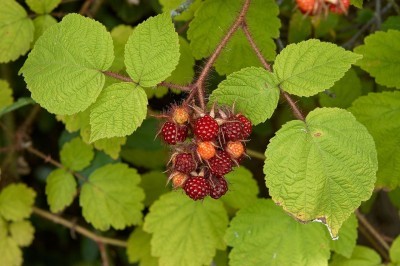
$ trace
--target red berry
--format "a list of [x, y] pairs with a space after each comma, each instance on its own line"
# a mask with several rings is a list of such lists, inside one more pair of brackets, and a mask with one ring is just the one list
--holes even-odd
[[226, 141], [231, 141], [242, 140], [243, 138], [243, 131], [242, 122], [240, 121], [228, 121], [221, 125], [221, 130], [223, 134], [225, 142]]
[[208, 141], [204, 142], [198, 142], [196, 150], [197, 152], [200, 157], [205, 160], [208, 160], [215, 156], [216, 152], [215, 148], [212, 142]]
[[184, 186], [185, 193], [191, 198], [194, 200], [200, 200], [205, 198], [210, 192], [210, 186], [208, 180], [200, 176], [196, 176], [198, 177], [192, 177], [187, 180]]
[[232, 163], [233, 163], [229, 155], [226, 151], [218, 151], [216, 155], [208, 161], [211, 173], [218, 176], [222, 176], [228, 173], [232, 170]]
[[195, 121], [194, 126], [194, 135], [198, 138], [203, 141], [210, 141], [215, 139], [218, 133], [219, 127], [217, 121], [209, 115], [205, 115], [205, 116], [199, 118]]
[[297, 5], [300, 11], [304, 14], [308, 14], [312, 15], [313, 13], [315, 2], [315, 0], [296, 0]]
[[239, 115], [236, 115], [237, 118], [242, 124], [243, 139], [244, 137], [245, 139], [249, 137], [252, 131], [252, 125], [250, 120], [243, 115], [242, 114], [237, 114]]
[[242, 157], [245, 151], [244, 145], [239, 141], [232, 142], [234, 141], [229, 141], [227, 144], [225, 149], [228, 154], [234, 159], [238, 159]]
[[175, 124], [171, 122], [165, 122], [163, 126], [162, 127], [161, 133], [164, 141], [169, 144], [174, 145], [178, 142], [182, 142], [186, 139], [188, 132], [188, 127], [184, 125], [180, 126]]
[[350, 3], [350, 0], [340, 0], [336, 3], [338, 4], [331, 4], [330, 3], [329, 8], [332, 13], [340, 14], [347, 13], [347, 11], [349, 7]]
[[177, 155], [176, 155], [173, 160], [173, 166], [174, 170], [184, 173], [188, 174], [196, 169], [196, 163], [191, 154], [187, 153], [181, 153]]
[[215, 199], [219, 199], [221, 197], [226, 193], [228, 189], [228, 185], [224, 177], [216, 177], [218, 178], [213, 178], [213, 182], [212, 183], [210, 192], [210, 196]]

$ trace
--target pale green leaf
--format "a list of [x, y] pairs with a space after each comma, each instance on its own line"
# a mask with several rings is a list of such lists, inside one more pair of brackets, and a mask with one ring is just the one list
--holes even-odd
[[330, 240], [331, 251], [332, 250], [341, 255], [347, 258], [350, 258], [356, 245], [356, 242], [358, 234], [357, 229], [358, 225], [358, 221], [353, 213], [343, 224], [343, 225], [339, 231], [338, 236], [340, 237], [336, 240]]
[[60, 4], [62, 0], [26, 0], [26, 2], [31, 10], [39, 14], [48, 14]]
[[383, 22], [381, 26], [381, 30], [385, 31], [391, 29], [396, 30], [400, 30], [400, 17], [399, 15], [397, 16], [390, 16]]
[[151, 243], [152, 249], [151, 251], [152, 255], [159, 258], [159, 264], [167, 266], [205, 265], [209, 265], [216, 253], [216, 249], [225, 249], [225, 244], [222, 238], [228, 223], [227, 213], [221, 202], [208, 198], [203, 201], [194, 201], [180, 192], [171, 192], [162, 196], [150, 207], [150, 212], [146, 217], [144, 227], [145, 232], [153, 233]]
[[355, 71], [353, 69], [349, 69], [349, 70], [340, 80], [335, 83], [333, 87], [326, 91], [319, 94], [319, 101], [322, 107], [336, 107], [345, 108], [349, 107], [354, 100], [361, 96], [362, 92], [361, 86], [361, 82]]
[[381, 259], [378, 253], [374, 250], [370, 248], [362, 246], [356, 246], [353, 251], [351, 258], [346, 258], [338, 254], [334, 254], [332, 260], [329, 265], [330, 266], [381, 266]]
[[1, 237], [0, 240], [0, 266], [21, 266], [23, 261], [22, 251], [21, 250], [18, 246], [16, 242], [10, 237], [6, 236], [7, 237]]
[[30, 104], [34, 104], [35, 103], [31, 98], [25, 97], [21, 97], [23, 98], [20, 98], [14, 103], [2, 109], [0, 109], [0, 117], [7, 113], [11, 112], [25, 106]]
[[116, 229], [123, 229], [128, 226], [140, 223], [142, 218], [141, 210], [143, 209], [142, 201], [144, 198], [143, 190], [138, 185], [140, 181], [140, 177], [136, 170], [128, 167], [126, 164], [119, 163], [111, 165], [107, 165], [97, 169], [90, 176], [88, 182], [84, 183], [81, 190], [80, 199], [80, 204], [84, 218], [96, 228], [100, 230], [108, 230], [111, 226]]
[[322, 225], [314, 223], [308, 224], [303, 224], [296, 221], [285, 213], [270, 200], [260, 199], [252, 204], [240, 210], [231, 222], [229, 229], [227, 230], [225, 238], [228, 245], [233, 247], [229, 257], [231, 266], [240, 266], [244, 265], [248, 266], [259, 265], [294, 265], [321, 266], [326, 265], [330, 256], [329, 247], [329, 238], [325, 233]]
[[6, 107], [10, 106], [13, 102], [14, 101], [13, 98], [12, 94], [13, 92], [8, 83], [6, 80], [1, 80], [0, 78], [0, 110], [1, 110]]
[[63, 115], [70, 115], [85, 110], [96, 100], [102, 89], [106, 78], [102, 72], [108, 69], [111, 65], [113, 61], [113, 46], [112, 39], [103, 24], [76, 14], [69, 14], [63, 18], [61, 22], [45, 31], [42, 36], [38, 39], [34, 47], [24, 65], [20, 71], [23, 75], [34, 100], [45, 108], [50, 112]]
[[28, 16], [23, 7], [18, 4], [16, 0], [1, 0], [0, 17], [0, 63], [5, 63], [16, 60], [21, 55], [25, 54], [30, 49], [30, 45], [33, 40], [34, 34], [34, 28], [32, 20]]
[[134, 30], [125, 47], [125, 63], [128, 73], [133, 80], [143, 87], [151, 87], [156, 85], [167, 78], [176, 67], [179, 61], [179, 42], [178, 35], [175, 31], [174, 26], [168, 14], [163, 14], [150, 18], [138, 25]]
[[112, 158], [117, 159], [121, 150], [121, 146], [125, 144], [126, 142], [126, 137], [112, 137], [114, 138], [102, 139], [98, 140], [94, 142], [94, 147], [99, 150], [101, 150]]
[[70, 173], [63, 169], [56, 169], [50, 173], [46, 180], [46, 189], [47, 201], [50, 206], [50, 210], [55, 213], [61, 211], [66, 207], [70, 205], [73, 201], [73, 200], [77, 193], [77, 184], [74, 176]]
[[309, 113], [305, 121], [294, 120], [286, 123], [271, 140], [265, 153], [266, 157], [264, 171], [269, 192], [273, 200], [285, 210], [301, 221], [307, 221], [317, 220], [326, 224], [330, 230], [332, 237], [336, 237], [342, 224], [360, 204], [371, 196], [376, 179], [377, 163], [377, 156], [373, 139], [364, 126], [358, 122], [352, 114], [342, 109], [334, 108], [318, 108]]
[[255, 125], [263, 122], [270, 118], [277, 106], [279, 98], [279, 90], [277, 86], [278, 82], [275, 75], [261, 68], [249, 67], [229, 75], [226, 80], [222, 81], [210, 96], [210, 100], [218, 103], [232, 106], [234, 103], [236, 110], [246, 115], [252, 122]]
[[80, 137], [76, 137], [67, 143], [64, 144], [60, 152], [60, 156], [62, 164], [66, 167], [74, 171], [80, 171], [89, 166], [94, 157], [93, 147], [85, 143]]
[[391, 262], [396, 263], [400, 263], [400, 236], [398, 236], [393, 242], [391, 247], [390, 248], [389, 252], [390, 256]]
[[90, 109], [86, 109], [88, 110], [71, 115], [58, 115], [56, 116], [57, 120], [62, 121], [65, 125], [67, 131], [70, 132], [74, 132], [80, 129], [84, 128], [89, 125], [90, 115]]
[[34, 37], [34, 44], [40, 36], [42, 36], [45, 31], [50, 27], [55, 24], [57, 24], [57, 20], [55, 19], [50, 15], [46, 15], [41, 15], [37, 17], [33, 20], [34, 28], [35, 28]]
[[400, 92], [396, 91], [391, 92], [371, 93], [354, 101], [352, 107], [349, 109], [359, 121], [365, 125], [374, 139], [378, 155], [378, 162], [379, 166], [377, 174], [377, 181], [375, 185], [379, 188], [386, 187], [393, 189], [400, 185], [400, 118]]
[[[165, 12], [170, 12], [174, 10], [175, 10], [182, 5], [183, 5], [188, 8], [182, 12], [178, 15], [174, 16], [174, 20], [179, 21], [185, 21], [189, 20], [193, 18], [194, 13], [202, 3], [202, 0], [161, 0], [159, 1], [162, 6], [162, 11]], [[189, 7], [188, 4], [185, 3], [189, 3]]]
[[295, 43], [306, 40], [311, 34], [312, 29], [311, 18], [308, 16], [306, 16], [299, 11], [296, 11], [291, 17], [289, 24], [289, 26], [288, 39], [289, 43]]
[[322, 42], [316, 39], [312, 39], [301, 43], [288, 45], [277, 57], [274, 66], [274, 71], [279, 79], [281, 88], [291, 94], [302, 96], [311, 96], [328, 89], [333, 86], [335, 82], [342, 78], [346, 72], [361, 56], [346, 50], [332, 43]]
[[151, 248], [150, 243], [151, 239], [151, 235], [143, 231], [141, 227], [137, 227], [131, 234], [129, 237], [127, 245], [127, 254], [129, 262], [132, 263], [140, 262], [139, 265], [142, 266], [158, 266], [158, 259], [151, 255]]
[[123, 137], [131, 134], [139, 127], [146, 116], [147, 112], [147, 96], [142, 88], [132, 83], [116, 83], [104, 89], [96, 102], [91, 108], [90, 118], [91, 132], [90, 141], [92, 142], [102, 138]]
[[25, 220], [23, 221], [14, 222], [9, 225], [9, 229], [11, 237], [17, 244], [19, 246], [28, 246], [32, 243], [34, 236], [34, 232], [35, 230], [30, 221]]
[[14, 221], [19, 221], [29, 217], [32, 211], [32, 208], [36, 194], [34, 190], [21, 183], [9, 185], [3, 189], [0, 193], [0, 215], [7, 220]]
[[114, 52], [115, 56], [113, 64], [111, 68], [114, 71], [119, 71], [125, 68], [124, 58], [124, 54], [125, 46], [127, 42], [129, 37], [132, 33], [134, 29], [130, 26], [126, 25], [119, 25], [115, 27], [114, 27], [111, 32], [111, 36], [113, 40], [114, 48]]
[[148, 207], [162, 195], [170, 191], [169, 186], [167, 186], [167, 178], [166, 174], [159, 171], [152, 171], [141, 175], [141, 187], [144, 189], [146, 197], [145, 195], [144, 205]]
[[351, 0], [351, 2], [350, 0], [351, 4], [358, 8], [363, 8], [363, 0]]
[[386, 32], [378, 31], [373, 34], [367, 36], [364, 40], [365, 45], [358, 46], [353, 50], [357, 53], [363, 55], [363, 58], [357, 63], [361, 68], [369, 73], [373, 77], [378, 84], [390, 87], [395, 87], [400, 90], [400, 75], [397, 74], [400, 72], [400, 31], [396, 30], [389, 30]]
[[228, 183], [229, 190], [221, 199], [224, 203], [230, 207], [235, 209], [239, 209], [247, 206], [254, 202], [257, 198], [259, 191], [257, 183], [253, 178], [252, 174], [249, 170], [244, 167], [235, 168], [231, 173], [224, 175]]

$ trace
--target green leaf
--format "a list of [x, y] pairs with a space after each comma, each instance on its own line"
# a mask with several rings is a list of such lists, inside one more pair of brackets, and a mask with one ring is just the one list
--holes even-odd
[[291, 94], [299, 96], [311, 96], [328, 89], [333, 86], [335, 82], [342, 78], [346, 72], [361, 56], [346, 50], [332, 43], [322, 42], [316, 39], [312, 39], [301, 43], [288, 45], [277, 57], [274, 66], [274, 72], [279, 79], [281, 88]]
[[387, 187], [391, 189], [395, 188], [400, 185], [400, 120], [398, 119], [400, 116], [400, 92], [396, 91], [391, 92], [373, 93], [358, 98], [349, 109], [360, 122], [365, 125], [368, 130], [373, 137], [375, 142], [378, 155], [378, 162], [379, 166], [377, 174], [377, 181], [375, 185], [379, 188], [383, 187]]
[[34, 44], [40, 36], [42, 36], [45, 31], [49, 28], [55, 24], [57, 24], [57, 20], [55, 19], [50, 15], [41, 15], [37, 17], [33, 20], [34, 28], [35, 28], [34, 37]]
[[0, 266], [18, 266], [22, 265], [23, 259], [22, 252], [15, 241], [10, 237], [6, 236], [4, 237], [0, 237]]
[[350, 0], [351, 4], [358, 8], [363, 8], [363, 0], [351, 0], [351, 2]]
[[350, 258], [356, 245], [356, 242], [358, 234], [357, 232], [358, 222], [354, 214], [352, 214], [343, 224], [343, 225], [339, 231], [339, 239], [335, 240], [330, 240], [331, 251], [332, 250], [341, 255], [347, 258]]
[[193, 18], [194, 13], [202, 3], [202, 0], [188, 0], [190, 1], [184, 0], [159, 0], [159, 1], [162, 6], [162, 10], [165, 14], [167, 12], [169, 13], [174, 10], [175, 10], [183, 4], [188, 3], [189, 3], [189, 7], [180, 14], [174, 17], [174, 20], [179, 21], [187, 21]]
[[391, 262], [396, 263], [400, 263], [400, 236], [398, 236], [393, 242], [391, 247], [390, 248], [389, 252], [390, 256]]
[[90, 116], [90, 108], [86, 110], [72, 115], [58, 115], [56, 116], [57, 120], [62, 121], [65, 125], [67, 131], [70, 132], [74, 132], [80, 129], [85, 128], [88, 124], [89, 126]]
[[164, 194], [170, 191], [170, 190], [167, 185], [167, 178], [166, 174], [159, 171], [152, 171], [141, 175], [141, 186], [144, 190], [146, 195], [145, 198], [144, 203], [146, 207], [150, 206], [155, 201], [163, 194]]
[[138, 187], [140, 181], [140, 177], [136, 170], [128, 167], [126, 164], [118, 163], [112, 165], [110, 164], [97, 169], [90, 176], [88, 182], [84, 183], [81, 190], [80, 199], [80, 204], [84, 218], [97, 229], [105, 231], [112, 227], [116, 229], [123, 229], [128, 226], [140, 223], [142, 218], [141, 210], [143, 209], [142, 201], [145, 197], [142, 189]]
[[146, 217], [144, 225], [144, 230], [153, 234], [151, 242], [152, 252], [153, 256], [159, 257], [159, 264], [167, 266], [192, 265], [209, 265], [216, 252], [216, 249], [225, 249], [225, 244], [223, 240], [223, 235], [226, 229], [228, 222], [227, 214], [221, 202], [208, 198], [201, 202], [194, 201], [182, 193], [178, 192], [171, 192], [164, 195], [150, 207], [150, 212]]
[[90, 142], [92, 142], [102, 138], [123, 137], [131, 134], [139, 127], [146, 116], [147, 112], [147, 96], [142, 88], [132, 83], [116, 83], [104, 89], [96, 102], [91, 108], [90, 119], [91, 131]]
[[140, 262], [139, 266], [155, 266], [159, 265], [158, 263], [158, 259], [152, 256], [151, 255], [151, 248], [150, 243], [151, 239], [151, 235], [143, 231], [141, 227], [137, 227], [131, 234], [129, 237], [127, 245], [127, 253], [128, 259], [130, 263], [135, 263]]
[[277, 106], [279, 98], [279, 90], [277, 86], [278, 82], [275, 75], [261, 68], [250, 67], [243, 69], [228, 76], [227, 79], [221, 82], [216, 90], [214, 90], [210, 97], [211, 101], [215, 101], [221, 104], [231, 105], [235, 104], [235, 109], [240, 112], [246, 115], [252, 122], [255, 125], [263, 122], [270, 118]]
[[377, 163], [377, 157], [374, 142], [365, 127], [357, 121], [352, 114], [342, 109], [334, 108], [318, 108], [309, 113], [305, 121], [290, 121], [281, 128], [271, 140], [265, 153], [266, 157], [264, 168], [269, 193], [274, 201], [284, 209], [298, 219], [306, 222], [314, 220], [321, 221], [327, 225], [333, 238], [337, 237], [340, 228], [342, 224], [360, 204], [371, 196], [376, 179]]
[[14, 221], [19, 221], [29, 217], [32, 211], [32, 208], [36, 194], [34, 190], [21, 183], [9, 185], [2, 190], [0, 194], [0, 215], [7, 220]]
[[38, 39], [34, 47], [24, 65], [20, 71], [23, 75], [34, 100], [52, 113], [64, 115], [70, 115], [85, 110], [96, 100], [102, 89], [106, 78], [102, 72], [108, 69], [111, 65], [113, 61], [113, 48], [112, 39], [110, 35], [102, 24], [91, 19], [75, 14], [69, 14], [63, 18], [61, 22], [45, 31], [42, 36]]
[[15, 102], [9, 106], [2, 109], [0, 109], [0, 117], [3, 116], [3, 115], [13, 111], [30, 104], [34, 104], [35, 103], [31, 98], [23, 97], [21, 98], [20, 98]]
[[56, 169], [50, 173], [46, 180], [46, 189], [47, 201], [50, 206], [50, 210], [55, 213], [62, 211], [66, 207], [72, 204], [74, 198], [77, 193], [77, 184], [74, 176], [70, 173], [63, 169]]
[[28, 246], [32, 243], [34, 236], [34, 232], [35, 230], [30, 221], [27, 221], [23, 220], [25, 221], [20, 221], [11, 223], [9, 227], [10, 234], [12, 239], [16, 242], [18, 246]]
[[400, 77], [398, 74], [399, 70], [398, 67], [400, 63], [400, 57], [398, 56], [400, 53], [400, 31], [396, 30], [389, 30], [386, 32], [378, 31], [373, 34], [367, 36], [364, 40], [365, 45], [358, 46], [353, 50], [357, 53], [363, 55], [363, 58], [356, 64], [369, 73], [373, 77], [378, 84], [390, 87], [395, 87], [400, 90]]
[[93, 148], [89, 145], [82, 141], [81, 137], [77, 137], [72, 140], [63, 146], [60, 152], [60, 156], [62, 164], [66, 167], [74, 171], [80, 171], [89, 166], [91, 161], [93, 160], [94, 156]]
[[353, 251], [351, 258], [346, 258], [338, 254], [334, 254], [331, 262], [328, 266], [380, 266], [381, 264], [381, 259], [379, 255], [374, 250], [367, 247], [361, 246], [356, 246]]
[[399, 30], [400, 32], [400, 16], [389, 16], [384, 22], [381, 26], [381, 30], [386, 31], [390, 29], [397, 30]]
[[12, 94], [13, 92], [8, 83], [6, 80], [1, 80], [0, 78], [0, 111], [9, 106], [14, 102]]
[[114, 60], [113, 64], [111, 68], [114, 71], [119, 71], [125, 68], [124, 58], [124, 54], [125, 46], [127, 42], [129, 37], [132, 33], [134, 29], [130, 26], [126, 25], [119, 25], [115, 27], [114, 27], [111, 32], [111, 36], [113, 40], [115, 57]]
[[329, 239], [325, 233], [323, 227], [319, 224], [303, 224], [296, 221], [286, 214], [270, 200], [262, 199], [258, 199], [256, 202], [240, 210], [231, 222], [229, 229], [227, 230], [225, 238], [228, 245], [233, 247], [229, 257], [231, 266], [240, 265], [302, 265], [319, 266], [326, 265], [330, 256], [329, 247]]
[[167, 78], [177, 66], [180, 57], [179, 50], [179, 42], [178, 35], [175, 31], [174, 26], [168, 14], [162, 14], [157, 16], [149, 18], [144, 22], [138, 25], [134, 30], [125, 47], [125, 64], [130, 77], [141, 86], [146, 87], [151, 87], [156, 85]]
[[312, 28], [311, 20], [309, 16], [304, 16], [300, 11], [296, 11], [291, 17], [289, 24], [289, 28], [288, 39], [289, 43], [295, 43], [306, 40], [311, 34]]
[[0, 239], [1, 239], [7, 236], [8, 234], [8, 225], [6, 221], [0, 216]]
[[49, 13], [58, 6], [61, 2], [61, 0], [26, 0], [26, 2], [31, 10], [39, 14], [47, 14]]
[[319, 94], [319, 101], [322, 107], [336, 107], [345, 108], [349, 107], [354, 100], [361, 96], [362, 92], [361, 86], [361, 82], [355, 71], [353, 69], [349, 69], [349, 71], [338, 81], [334, 85], [330, 90]]
[[229, 190], [221, 199], [224, 203], [234, 209], [238, 209], [243, 208], [249, 205], [255, 201], [259, 192], [259, 188], [252, 174], [249, 170], [242, 166], [243, 167], [236, 168], [230, 173], [225, 176], [229, 186]]
[[0, 36], [2, 36], [0, 39], [0, 63], [5, 63], [16, 60], [21, 55], [25, 54], [29, 49], [34, 36], [34, 27], [32, 21], [28, 16], [23, 7], [18, 4], [16, 0], [2, 0], [0, 12]]
[[121, 146], [125, 144], [126, 142], [126, 137], [116, 137], [112, 138], [106, 139], [101, 139], [94, 142], [94, 147], [99, 150], [101, 150], [112, 158], [116, 160], [119, 156], [119, 154], [121, 150]]

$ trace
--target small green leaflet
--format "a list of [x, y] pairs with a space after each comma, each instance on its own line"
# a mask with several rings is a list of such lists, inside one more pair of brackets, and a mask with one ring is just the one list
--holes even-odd
[[5, 219], [11, 221], [20, 221], [24, 219], [29, 217], [32, 211], [32, 208], [36, 194], [34, 190], [21, 183], [9, 185], [3, 189], [0, 193], [0, 215]]
[[331, 250], [332, 250], [341, 255], [347, 258], [350, 258], [356, 245], [357, 238], [358, 234], [357, 229], [358, 225], [358, 221], [353, 213], [343, 224], [338, 233], [339, 239], [335, 240], [330, 239], [330, 244]]
[[363, 6], [363, 0], [351, 0], [351, 2], [350, 0], [351, 4], [358, 8], [362, 8]]
[[126, 25], [118, 25], [112, 29], [111, 34], [113, 40], [115, 57], [111, 70], [115, 71], [119, 71], [125, 68], [124, 59], [124, 54], [125, 46], [127, 42], [129, 37], [132, 33], [134, 29], [130, 26]]
[[374, 139], [378, 155], [378, 160], [379, 166], [377, 174], [377, 180], [376, 187], [380, 188], [385, 187], [393, 189], [400, 185], [400, 119], [400, 91], [392, 91], [394, 92], [371, 93], [365, 96], [358, 98], [349, 109], [359, 121], [365, 125]]
[[57, 24], [57, 20], [55, 19], [50, 15], [41, 15], [37, 17], [33, 20], [33, 21], [35, 29], [34, 36], [34, 44], [41, 35], [50, 27], [55, 24]]
[[400, 90], [400, 77], [399, 73], [400, 55], [400, 31], [396, 30], [389, 30], [386, 32], [378, 31], [373, 34], [367, 36], [364, 40], [365, 45], [358, 46], [353, 51], [364, 56], [357, 64], [364, 70], [374, 77], [377, 83], [389, 87], [394, 87]]
[[126, 142], [126, 137], [114, 137], [112, 138], [102, 139], [98, 140], [93, 143], [95, 148], [99, 150], [101, 150], [115, 160], [119, 157], [119, 154], [121, 150], [121, 146], [125, 144]]
[[62, 0], [26, 0], [26, 2], [31, 10], [39, 14], [48, 14], [60, 4]]
[[23, 221], [14, 222], [9, 225], [9, 229], [11, 237], [17, 244], [17, 245], [22, 247], [27, 246], [28, 246], [32, 243], [34, 236], [34, 232], [35, 230], [30, 221], [23, 220]]
[[346, 265], [353, 266], [378, 266], [383, 265], [380, 263], [382, 263], [380, 255], [374, 250], [370, 248], [362, 246], [356, 246], [353, 251], [351, 258], [346, 258], [344, 257], [339, 254], [334, 254], [330, 263], [329, 266], [342, 266]]
[[36, 43], [24, 65], [20, 71], [23, 75], [34, 100], [53, 114], [69, 115], [77, 113], [86, 109], [96, 100], [102, 89], [106, 78], [102, 72], [108, 69], [111, 65], [114, 59], [112, 38], [104, 26], [100, 23], [88, 18], [75, 14], [70, 14], [64, 17], [62, 21], [46, 30]]
[[46, 180], [46, 189], [47, 201], [50, 206], [50, 210], [55, 213], [61, 211], [72, 203], [74, 198], [77, 194], [77, 184], [74, 176], [70, 173], [63, 169], [56, 169], [50, 173]]
[[127, 253], [129, 262], [132, 263], [140, 262], [139, 266], [158, 266], [158, 259], [151, 255], [151, 248], [150, 243], [151, 239], [151, 235], [143, 231], [141, 227], [137, 227], [131, 234], [128, 240]]
[[1, 0], [0, 19], [0, 40], [0, 63], [5, 63], [16, 60], [21, 55], [25, 54], [30, 49], [30, 45], [33, 40], [34, 34], [34, 28], [32, 20], [28, 16], [23, 7], [14, 0]]
[[274, 72], [279, 80], [281, 88], [291, 94], [299, 96], [311, 96], [328, 89], [333, 86], [335, 82], [342, 78], [346, 72], [361, 56], [346, 50], [332, 43], [322, 42], [316, 39], [313, 39], [295, 44], [288, 45], [277, 57], [274, 66]]
[[400, 236], [398, 236], [393, 242], [391, 247], [390, 248], [389, 252], [390, 258], [392, 263], [395, 263], [400, 264]]
[[189, 265], [196, 266], [209, 265], [216, 253], [216, 249], [225, 249], [225, 244], [223, 240], [223, 236], [228, 224], [228, 217], [225, 209], [221, 201], [216, 201], [208, 197], [202, 202], [192, 200], [180, 192], [171, 192], [161, 196], [150, 208], [150, 213], [146, 216], [144, 226], [144, 231], [153, 234], [151, 241], [151, 252], [153, 256], [159, 257], [159, 264], [167, 266], [184, 266]]
[[325, 223], [330, 231], [332, 238], [336, 238], [342, 224], [360, 204], [371, 196], [376, 179], [377, 163], [377, 156], [373, 139], [364, 126], [358, 122], [351, 113], [339, 108], [317, 108], [308, 114], [305, 122], [297, 120], [286, 123], [271, 140], [265, 153], [266, 157], [264, 168], [267, 186], [272, 199], [285, 210], [298, 219], [305, 222], [316, 220]]
[[22, 265], [23, 259], [22, 252], [15, 241], [12, 237], [6, 236], [0, 236], [0, 266], [18, 266]]
[[66, 167], [74, 171], [82, 171], [85, 167], [89, 166], [94, 157], [93, 147], [89, 145], [82, 141], [81, 137], [77, 137], [65, 144], [64, 144], [60, 152], [60, 156], [62, 164]]
[[104, 89], [96, 102], [91, 108], [90, 119], [91, 131], [90, 142], [92, 142], [102, 138], [123, 137], [131, 134], [139, 127], [146, 116], [147, 112], [147, 96], [143, 89], [139, 86], [133, 83], [116, 83]]
[[277, 106], [280, 92], [277, 86], [278, 82], [275, 75], [261, 68], [250, 67], [241, 70], [230, 75], [223, 81], [219, 84], [217, 89], [213, 91], [210, 97], [211, 102], [215, 101], [220, 104], [224, 104], [232, 106], [234, 104], [236, 110], [244, 114], [256, 125], [265, 121], [272, 116], [273, 113]]
[[270, 200], [263, 199], [259, 199], [250, 205], [240, 210], [231, 222], [225, 236], [227, 244], [233, 248], [229, 256], [231, 266], [240, 266], [244, 265], [248, 266], [259, 265], [296, 265], [319, 266], [328, 265], [328, 260], [330, 256], [329, 247], [329, 238], [326, 234], [322, 225], [313, 223], [309, 224], [303, 224], [296, 221], [285, 213]]
[[0, 111], [9, 106], [14, 102], [12, 94], [13, 92], [9, 85], [7, 81], [5, 80], [0, 79]]
[[112, 227], [116, 229], [123, 229], [127, 226], [141, 223], [142, 214], [144, 194], [142, 189], [138, 185], [140, 181], [140, 177], [136, 170], [128, 167], [126, 164], [118, 163], [116, 164], [110, 164], [97, 169], [89, 177], [88, 182], [84, 183], [81, 189], [80, 200], [80, 204], [84, 218], [97, 229], [105, 231]]
[[175, 31], [174, 26], [169, 15], [164, 13], [160, 15], [150, 18], [136, 27], [129, 38], [125, 48], [125, 63], [129, 76], [142, 87], [151, 87], [156, 85], [170, 76], [172, 72], [176, 67], [180, 58], [179, 49], [179, 44], [178, 35]]
[[164, 173], [160, 171], [152, 171], [141, 175], [141, 181], [140, 186], [144, 189], [145, 193], [145, 198], [144, 203], [147, 207], [151, 206], [153, 202], [157, 200], [161, 195], [166, 193], [170, 191], [169, 187], [167, 185], [167, 175]]

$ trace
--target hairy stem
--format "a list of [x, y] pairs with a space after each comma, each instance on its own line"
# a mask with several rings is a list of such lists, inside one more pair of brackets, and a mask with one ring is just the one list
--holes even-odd
[[281, 94], [285, 99], [288, 104], [290, 105], [293, 115], [298, 119], [302, 121], [305, 121], [305, 118], [297, 104], [290, 96], [287, 92], [283, 91], [280, 87]]
[[265, 59], [262, 54], [260, 50], [257, 46], [249, 31], [246, 21], [243, 21], [242, 25], [242, 29], [245, 35], [253, 50], [256, 54], [258, 58], [264, 67], [266, 69], [271, 72], [271, 67]]
[[247, 156], [248, 154], [250, 157], [258, 159], [264, 161], [266, 159], [265, 155], [257, 151], [250, 149], [246, 149]]
[[110, 71], [103, 71], [102, 73], [115, 79], [121, 80], [121, 81], [137, 83], [137, 82], [134, 81], [129, 77]]
[[191, 90], [190, 86], [186, 86], [177, 84], [169, 83], [171, 82], [165, 82], [165, 81], [160, 83], [156, 86], [163, 86], [168, 88], [175, 89], [185, 92], [190, 92]]

